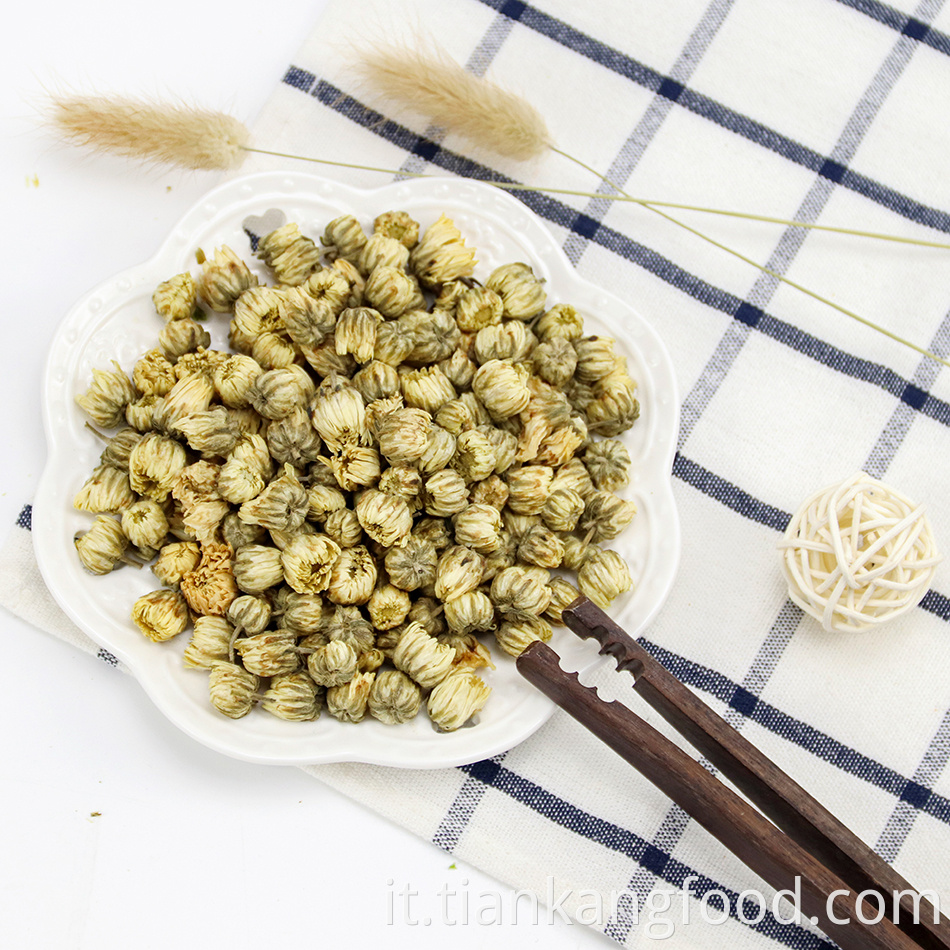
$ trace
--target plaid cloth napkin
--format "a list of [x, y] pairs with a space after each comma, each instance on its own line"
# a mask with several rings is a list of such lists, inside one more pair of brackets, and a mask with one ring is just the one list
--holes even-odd
[[[944, 356], [950, 349], [950, 255], [943, 251], [681, 211], [669, 212], [772, 270], [767, 275], [645, 209], [602, 200], [516, 192], [547, 224], [582, 274], [631, 302], [657, 327], [672, 352], [682, 394], [682, 427], [672, 475], [684, 531], [678, 584], [642, 643], [912, 881], [950, 909], [950, 566], [942, 566], [921, 605], [900, 620], [863, 634], [827, 634], [788, 599], [776, 545], [792, 513], [810, 493], [862, 469], [925, 504], [939, 545], [950, 546], [950, 511], [945, 466], [950, 457], [950, 382], [940, 366], [786, 285], [778, 277], [797, 282]], [[940, 240], [950, 228], [946, 122], [950, 76], [950, 13], [941, 0], [886, 5], [875, 0], [810, 0], [784, 4], [739, 0], [676, 0], [666, 3], [470, 0], [393, 2], [336, 0], [294, 59], [253, 131], [260, 147], [415, 172], [502, 179], [597, 191], [599, 180], [554, 153], [527, 166], [481, 154], [426, 123], [374, 111], [343, 66], [344, 47], [408, 34], [422, 25], [468, 67], [520, 92], [544, 114], [557, 144], [639, 196]], [[831, 943], [806, 923], [783, 923], [742, 892], [772, 892], [691, 820], [565, 715], [558, 713], [536, 736], [506, 754], [459, 769], [416, 773], [352, 764], [311, 768], [312, 774], [458, 856], [634, 948], [665, 936], [670, 946], [821, 948]], [[41, 627], [104, 655], [58, 613], [28, 562], [28, 507], [2, 553], [0, 601]], [[605, 693], [643, 711], [627, 679], [603, 668], [596, 678]], [[367, 187], [387, 180], [377, 173], [326, 167], [324, 174]], [[254, 156], [242, 171], [286, 166], [288, 161]]]

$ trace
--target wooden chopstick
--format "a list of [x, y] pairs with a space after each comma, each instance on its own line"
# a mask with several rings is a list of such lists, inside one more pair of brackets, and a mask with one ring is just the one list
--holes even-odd
[[[632, 672], [637, 692], [774, 822], [783, 834], [744, 801], [626, 707], [604, 702], [558, 666], [557, 654], [544, 644], [532, 644], [517, 661], [519, 672], [648, 777], [774, 887], [785, 888], [796, 875], [801, 876], [803, 910], [844, 947], [919, 947], [925, 950], [950, 950], [950, 925], [945, 917], [935, 918], [933, 906], [840, 821], [705, 704], [590, 601], [582, 597], [562, 612], [566, 625], [581, 637], [594, 637], [617, 662], [618, 669]], [[879, 894], [890, 913], [896, 895], [901, 895], [897, 927], [886, 918], [880, 924], [866, 925], [856, 915], [855, 897], [866, 890]], [[829, 919], [825, 902], [830, 891], [845, 888], [849, 895], [834, 916], [852, 921], [846, 928]], [[869, 905], [863, 916], [873, 919], [875, 909]]]

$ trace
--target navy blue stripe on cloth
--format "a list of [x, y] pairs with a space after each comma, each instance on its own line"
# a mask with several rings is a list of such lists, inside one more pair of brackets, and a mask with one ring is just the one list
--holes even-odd
[[514, 7], [506, 0], [477, 0], [482, 4], [509, 16], [525, 27], [657, 94], [663, 95], [689, 111], [794, 163], [830, 179], [908, 219], [941, 231], [950, 232], [950, 213], [928, 206], [861, 174], [855, 172], [769, 127], [729, 108], [722, 104], [682, 85], [600, 41], [525, 3], [519, 3]]
[[[845, 352], [700, 279], [650, 248], [603, 224], [592, 230], [585, 228], [584, 216], [575, 209], [542, 193], [518, 191], [513, 195], [540, 217], [585, 238], [637, 265], [701, 303], [744, 323], [776, 341], [842, 374], [885, 390], [941, 424], [950, 427], [950, 405], [928, 394], [920, 400], [909, 382], [885, 367]], [[285, 75], [284, 83], [307, 94], [371, 132], [413, 154], [419, 155], [438, 167], [463, 177], [486, 181], [512, 182], [510, 178], [438, 145], [368, 108], [336, 87], [297, 67], [291, 66]]]
[[[793, 924], [782, 924], [768, 911], [759, 924], [748, 924], [737, 914], [739, 894], [700, 874], [662, 849], [630, 831], [587, 812], [492, 760], [484, 760], [459, 768], [468, 776], [528, 807], [540, 815], [580, 836], [636, 861], [666, 884], [681, 890], [691, 876], [697, 879], [688, 881], [690, 893], [700, 899], [709, 894], [708, 905], [715, 910], [723, 910], [722, 901], [714, 892], [725, 894], [729, 905], [729, 915], [752, 929], [794, 950], [831, 950], [836, 946], [825, 938], [809, 932]], [[743, 913], [754, 920], [755, 911], [751, 906]]]
[[32, 506], [26, 503], [20, 512], [16, 521], [16, 525], [27, 530], [32, 530]]
[[842, 743], [762, 700], [722, 674], [669, 651], [641, 637], [640, 644], [652, 655], [683, 682], [714, 697], [729, 707], [742, 713], [746, 718], [841, 770], [891, 794], [900, 800], [906, 801], [943, 823], [950, 824], [950, 800], [927, 789], [927, 796], [914, 794], [914, 783], [907, 777]]
[[950, 36], [937, 30], [922, 22], [876, 0], [836, 0], [841, 4], [865, 15], [872, 19], [937, 51], [950, 56]]

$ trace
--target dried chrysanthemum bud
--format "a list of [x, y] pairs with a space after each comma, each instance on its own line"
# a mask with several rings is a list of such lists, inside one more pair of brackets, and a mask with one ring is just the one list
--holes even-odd
[[100, 463], [118, 469], [127, 473], [129, 466], [129, 459], [131, 451], [142, 439], [142, 434], [131, 427], [121, 428], [113, 437], [107, 439], [106, 447], [100, 455]]
[[425, 287], [432, 289], [448, 281], [472, 275], [475, 263], [474, 250], [465, 247], [464, 239], [452, 221], [443, 214], [437, 221], [426, 229], [410, 256], [410, 266]]
[[242, 521], [260, 525], [266, 528], [287, 531], [291, 531], [301, 525], [305, 519], [309, 506], [308, 495], [291, 466], [285, 465], [283, 474], [274, 480], [255, 498], [241, 505], [238, 514]]
[[599, 549], [597, 545], [591, 544], [589, 540], [568, 534], [562, 534], [561, 539], [564, 546], [564, 554], [562, 562], [562, 566], [568, 570], [579, 571], [590, 554]]
[[215, 390], [223, 403], [230, 408], [242, 408], [249, 405], [249, 392], [253, 383], [263, 371], [261, 366], [250, 356], [242, 354], [236, 354], [230, 356], [214, 368], [212, 377]]
[[170, 543], [163, 546], [160, 551], [158, 557], [152, 566], [152, 571], [162, 584], [171, 587], [177, 586], [184, 575], [194, 570], [199, 564], [201, 557], [200, 550], [197, 543], [187, 541]]
[[137, 495], [131, 490], [128, 473], [107, 465], [100, 465], [95, 469], [74, 498], [73, 505], [76, 509], [92, 513], [120, 512], [132, 505], [135, 501]]
[[198, 284], [198, 292], [211, 309], [217, 312], [228, 312], [239, 296], [249, 288], [257, 285], [257, 279], [231, 248], [225, 245], [215, 251], [213, 258], [205, 260]]
[[400, 391], [400, 384], [399, 375], [393, 367], [377, 359], [373, 359], [369, 362], [353, 377], [352, 382], [354, 386], [360, 393], [366, 403], [394, 395]]
[[495, 471], [497, 457], [494, 445], [487, 435], [478, 429], [471, 429], [460, 434], [455, 441], [456, 450], [451, 460], [452, 469], [459, 474], [466, 483], [478, 482], [486, 478]]
[[394, 367], [400, 365], [413, 350], [415, 343], [411, 335], [406, 334], [398, 321], [384, 322], [377, 328], [374, 352], [374, 359]]
[[507, 615], [511, 614], [537, 616], [547, 609], [551, 599], [551, 592], [547, 585], [550, 577], [544, 569], [516, 566], [500, 571], [492, 580], [490, 596], [497, 609]]
[[218, 350], [208, 349], [204, 346], [198, 346], [194, 352], [187, 352], [179, 356], [173, 367], [177, 381], [189, 376], [200, 373], [212, 378], [216, 368], [224, 364], [228, 358], [228, 354]]
[[400, 724], [408, 721], [415, 717], [421, 705], [421, 689], [406, 674], [398, 670], [387, 670], [377, 674], [370, 693], [368, 702], [370, 715], [388, 725]]
[[348, 643], [354, 650], [358, 656], [373, 648], [375, 640], [375, 631], [372, 624], [364, 618], [359, 608], [355, 606], [337, 606], [329, 618], [324, 620], [320, 628], [321, 632], [326, 635], [327, 641], [342, 640]]
[[407, 406], [422, 409], [434, 415], [448, 402], [456, 398], [456, 392], [451, 382], [438, 367], [433, 366], [403, 373], [400, 378], [401, 387], [404, 400]]
[[278, 549], [258, 544], [246, 544], [235, 551], [232, 567], [238, 588], [243, 592], [251, 594], [260, 593], [283, 582], [284, 574], [281, 558], [283, 553]]
[[308, 375], [297, 366], [263, 371], [251, 385], [247, 393], [248, 400], [258, 413], [270, 420], [280, 419], [296, 409], [301, 409], [305, 407], [314, 394], [313, 384]]
[[197, 568], [183, 575], [180, 582], [180, 590], [188, 604], [197, 614], [223, 616], [238, 593], [237, 585], [232, 570], [232, 550], [228, 544], [201, 544], [202, 559]]
[[560, 387], [566, 386], [574, 376], [577, 363], [577, 354], [575, 349], [569, 341], [562, 339], [555, 339], [550, 341], [541, 343], [533, 350], [531, 357], [536, 373], [546, 382], [553, 386]]
[[596, 549], [590, 553], [578, 573], [578, 582], [580, 589], [589, 599], [605, 610], [618, 595], [632, 588], [633, 584], [626, 562], [616, 551]]
[[167, 589], [160, 589], [143, 595], [136, 600], [132, 609], [132, 620], [146, 637], [154, 642], [163, 642], [171, 639], [185, 630], [189, 622], [188, 607], [182, 595], [175, 591]]
[[639, 416], [639, 403], [636, 397], [636, 384], [625, 371], [615, 371], [598, 380], [593, 387], [593, 398], [585, 407], [591, 430], [601, 435], [613, 437], [629, 429]]
[[418, 499], [423, 487], [422, 475], [418, 469], [405, 463], [398, 463], [391, 466], [383, 472], [379, 479], [378, 486], [379, 490], [403, 500], [409, 505], [411, 510], [418, 507], [419, 499]]
[[511, 656], [518, 657], [532, 643], [538, 640], [546, 642], [550, 640], [553, 631], [547, 621], [540, 617], [525, 614], [505, 620], [495, 631], [495, 637], [500, 647]]
[[525, 324], [515, 321], [507, 321], [500, 325], [485, 327], [476, 334], [473, 350], [475, 359], [481, 364], [494, 360], [510, 360], [518, 362], [528, 359], [537, 344], [537, 339], [533, 333]]
[[420, 472], [424, 475], [431, 475], [444, 469], [455, 456], [457, 445], [456, 438], [440, 426], [435, 424], [431, 427], [424, 451], [417, 461]]
[[329, 687], [326, 692], [326, 705], [328, 713], [341, 722], [358, 723], [365, 717], [368, 702], [375, 676], [374, 672], [358, 672], [345, 684]]
[[456, 515], [453, 520], [456, 543], [472, 548], [482, 554], [487, 554], [501, 547], [502, 520], [498, 509], [489, 505], [479, 504], [472, 504]]
[[501, 297], [492, 290], [485, 287], [472, 287], [464, 290], [459, 298], [455, 313], [457, 322], [460, 329], [465, 332], [476, 332], [484, 327], [501, 323], [504, 307]]
[[357, 363], [367, 363], [372, 360], [375, 348], [377, 329], [383, 318], [380, 311], [367, 307], [345, 309], [339, 316], [334, 334], [336, 351], [339, 355], [352, 354]]
[[377, 449], [373, 447], [348, 444], [343, 446], [339, 453], [330, 458], [330, 466], [340, 487], [347, 491], [353, 491], [376, 484], [380, 476], [380, 458]]
[[311, 416], [316, 429], [332, 452], [338, 452], [345, 444], [368, 444], [369, 435], [363, 398], [356, 389], [347, 387], [340, 390], [322, 395], [318, 393], [314, 400]]
[[578, 598], [579, 592], [574, 586], [562, 577], [553, 577], [548, 586], [551, 592], [551, 600], [543, 615], [545, 619], [552, 623], [559, 625], [563, 624], [562, 612]]
[[297, 223], [288, 223], [266, 235], [259, 240], [256, 253], [274, 272], [281, 284], [296, 285], [303, 283], [319, 265], [320, 251], [312, 240], [301, 234]]
[[418, 242], [419, 234], [419, 225], [406, 211], [390, 211], [377, 216], [374, 222], [374, 232], [398, 241], [410, 250]]
[[408, 539], [412, 526], [412, 514], [406, 502], [395, 496], [373, 489], [361, 493], [355, 509], [361, 525], [368, 536], [387, 547], [399, 545]]
[[209, 691], [211, 703], [218, 711], [232, 719], [241, 718], [249, 713], [254, 704], [260, 681], [257, 676], [232, 663], [220, 661], [213, 664], [209, 678]]
[[186, 464], [187, 459], [184, 447], [174, 440], [154, 432], [146, 435], [132, 450], [129, 457], [129, 473], [131, 486], [134, 491], [155, 501], [162, 502], [167, 498], [173, 485]]
[[598, 490], [590, 494], [586, 499], [585, 509], [578, 523], [578, 529], [585, 534], [589, 532], [593, 541], [598, 542], [615, 538], [631, 522], [637, 511], [636, 505], [632, 502], [623, 499], [609, 491]]
[[235, 511], [225, 516], [221, 524], [222, 539], [231, 546], [232, 550], [236, 551], [245, 545], [261, 543], [266, 537], [266, 529], [258, 525], [249, 525], [240, 520]]
[[387, 414], [380, 419], [377, 426], [377, 435], [380, 451], [390, 463], [407, 462], [415, 462], [421, 457], [426, 448], [432, 424], [430, 415], [422, 409], [405, 408], [396, 410]]
[[440, 556], [436, 571], [435, 596], [444, 602], [448, 602], [477, 587], [481, 581], [484, 562], [480, 554], [462, 545], [454, 545], [445, 550]]
[[138, 397], [135, 388], [118, 363], [113, 360], [114, 371], [92, 370], [93, 380], [88, 390], [83, 394], [76, 397], [76, 402], [96, 424], [108, 428], [119, 427], [125, 420], [125, 410], [127, 405]]
[[596, 488], [602, 490], [615, 491], [629, 483], [630, 456], [623, 443], [615, 439], [605, 439], [589, 445], [582, 458]]
[[232, 632], [232, 625], [222, 617], [201, 616], [195, 619], [192, 635], [183, 655], [183, 665], [187, 668], [199, 668], [210, 669], [215, 662], [229, 660], [229, 648]]
[[332, 512], [328, 515], [324, 524], [324, 532], [342, 548], [354, 547], [360, 543], [363, 537], [361, 525], [355, 511], [348, 509], [340, 509]]
[[241, 657], [245, 668], [258, 676], [267, 676], [284, 675], [296, 671], [300, 665], [300, 660], [296, 650], [296, 643], [294, 637], [286, 631], [273, 631], [235, 640], [234, 648]]
[[164, 510], [156, 502], [145, 499], [131, 505], [122, 513], [122, 530], [133, 545], [140, 548], [160, 548], [168, 532], [168, 523]]
[[332, 261], [341, 258], [354, 262], [358, 259], [361, 251], [367, 241], [367, 236], [356, 218], [351, 215], [343, 215], [329, 222], [321, 239], [326, 259]]
[[499, 295], [503, 301], [505, 317], [528, 321], [543, 311], [546, 297], [542, 281], [537, 278], [530, 267], [523, 263], [509, 263], [496, 268], [485, 283], [486, 287]]
[[341, 550], [334, 541], [324, 535], [298, 535], [285, 547], [280, 556], [285, 581], [297, 592], [315, 594], [327, 589], [330, 582], [331, 570]]
[[[326, 621], [323, 602], [319, 596], [314, 594], [301, 594], [291, 591], [287, 588], [281, 588], [280, 591], [289, 591], [285, 598], [274, 604], [274, 614], [279, 620], [282, 627], [293, 632], [297, 636], [309, 635], [319, 631], [323, 632]], [[328, 642], [329, 638], [325, 637], [322, 642]]]
[[444, 469], [429, 477], [425, 483], [422, 496], [426, 513], [438, 517], [447, 517], [462, 511], [468, 506], [468, 491], [465, 481], [461, 475], [453, 469]]
[[261, 634], [266, 628], [272, 616], [272, 610], [268, 601], [264, 598], [251, 595], [242, 595], [235, 598], [229, 606], [226, 615], [228, 620], [236, 630], [251, 635]]
[[411, 606], [411, 602], [408, 593], [404, 590], [392, 584], [386, 584], [376, 588], [371, 596], [367, 606], [373, 626], [378, 630], [388, 630], [398, 626], [405, 621]]
[[441, 682], [450, 671], [455, 657], [454, 649], [441, 643], [425, 631], [420, 623], [412, 621], [402, 634], [393, 652], [392, 659], [394, 665], [409, 676], [422, 688], [430, 688]]
[[188, 272], [182, 272], [160, 283], [153, 294], [152, 299], [156, 311], [166, 322], [176, 320], [193, 317], [197, 308], [197, 288], [192, 275]]
[[[383, 233], [377, 233], [370, 236], [360, 253], [359, 258], [356, 263], [359, 270], [370, 279], [373, 272], [383, 267], [399, 271], [404, 273], [409, 261], [409, 249], [399, 241]], [[369, 300], [365, 286], [364, 293]]]
[[420, 624], [430, 636], [437, 637], [445, 632], [447, 628], [444, 617], [444, 604], [430, 596], [421, 596], [414, 601], [407, 617], [407, 622], [414, 622]]
[[266, 431], [266, 442], [270, 455], [274, 460], [283, 464], [289, 464], [296, 468], [302, 468], [319, 457], [322, 445], [308, 413], [305, 409], [298, 407], [281, 418], [268, 423]]
[[584, 464], [580, 458], [575, 457], [557, 469], [550, 486], [551, 493], [563, 489], [570, 489], [575, 491], [585, 499], [593, 493], [594, 487], [589, 474]]
[[218, 457], [228, 455], [240, 437], [240, 430], [231, 418], [228, 410], [222, 406], [216, 406], [206, 411], [193, 413], [177, 423], [177, 429], [186, 439], [190, 447], [208, 457]]
[[520, 540], [517, 551], [519, 560], [529, 564], [545, 568], [554, 568], [559, 566], [562, 562], [564, 554], [564, 546], [559, 537], [550, 530], [542, 525], [537, 525], [529, 530]]
[[403, 314], [397, 321], [401, 331], [410, 336], [413, 346], [406, 358], [406, 362], [416, 366], [430, 365], [450, 357], [459, 345], [461, 334], [453, 317], [448, 312], [435, 310], [431, 312], [421, 309], [416, 309]]
[[[364, 301], [386, 318], [398, 317], [418, 303], [418, 288], [412, 277], [399, 267], [380, 264], [372, 269], [364, 287]], [[371, 346], [375, 349], [375, 337]]]
[[506, 531], [510, 534], [517, 543], [535, 526], [541, 524], [541, 520], [539, 516], [535, 515], [524, 515], [515, 513], [511, 509], [507, 507], [501, 511], [502, 521]]
[[436, 414], [435, 420], [437, 424], [456, 437], [462, 432], [472, 428], [476, 425], [475, 418], [468, 404], [456, 398], [444, 403]]
[[432, 692], [427, 701], [427, 711], [433, 722], [444, 732], [453, 731], [461, 727], [483, 708], [491, 692], [490, 688], [471, 670], [463, 669], [454, 671], [441, 682]]
[[445, 621], [451, 630], [463, 634], [467, 634], [490, 630], [494, 627], [494, 607], [489, 597], [485, 594], [478, 590], [471, 590], [446, 602], [444, 612]]
[[515, 435], [489, 424], [478, 425], [478, 431], [485, 436], [492, 447], [495, 455], [494, 473], [499, 475], [507, 471], [515, 463], [518, 447], [518, 440]]
[[535, 325], [535, 330], [542, 341], [549, 342], [559, 339], [570, 342], [579, 339], [583, 334], [584, 325], [583, 319], [572, 306], [564, 304], [558, 304], [545, 312]]
[[268, 689], [262, 694], [260, 702], [261, 708], [279, 718], [289, 721], [310, 721], [318, 718], [322, 702], [322, 691], [307, 673], [300, 671], [272, 677]]
[[497, 475], [490, 475], [488, 478], [475, 483], [470, 492], [470, 500], [473, 505], [488, 505], [500, 511], [505, 507], [509, 494], [508, 485]]
[[327, 591], [327, 597], [336, 604], [359, 605], [368, 601], [375, 587], [378, 573], [374, 559], [366, 547], [360, 545], [342, 550], [333, 566]]
[[84, 568], [94, 574], [106, 574], [112, 571], [124, 555], [129, 543], [118, 519], [105, 515], [98, 515], [89, 530], [75, 539], [74, 543], [80, 562]]
[[617, 368], [617, 357], [614, 352], [614, 339], [593, 335], [573, 341], [573, 345], [577, 356], [577, 363], [575, 373], [576, 377], [581, 383], [592, 384], [608, 375]]
[[[200, 348], [210, 346], [211, 338], [207, 330], [192, 318], [186, 318], [169, 322], [158, 335], [158, 349], [165, 358], [172, 363], [176, 363], [182, 356], [196, 351]], [[176, 378], [181, 378], [176, 371]]]
[[153, 424], [156, 429], [166, 434], [175, 435], [179, 433], [178, 424], [192, 414], [207, 411], [214, 395], [214, 386], [210, 379], [202, 373], [180, 379], [171, 390], [156, 405], [153, 415]]
[[357, 654], [349, 644], [341, 640], [335, 640], [317, 648], [308, 656], [307, 665], [310, 675], [317, 684], [328, 687], [338, 686], [348, 682], [357, 674], [358, 667]]
[[477, 366], [462, 349], [456, 349], [449, 357], [441, 361], [438, 366], [459, 392], [470, 388]]
[[495, 419], [507, 418], [523, 411], [528, 406], [531, 394], [527, 386], [528, 370], [520, 364], [514, 364], [507, 360], [492, 359], [480, 366], [473, 379], [472, 388], [475, 394]]
[[551, 491], [540, 513], [544, 525], [553, 531], [569, 532], [574, 530], [585, 507], [585, 503], [580, 493], [573, 489], [567, 488], [558, 488]]
[[401, 547], [391, 549], [385, 556], [385, 568], [393, 585], [405, 591], [412, 591], [431, 584], [435, 581], [438, 553], [431, 541], [412, 535]]
[[338, 488], [320, 484], [315, 484], [308, 491], [308, 507], [307, 518], [312, 521], [320, 522], [325, 520], [334, 512], [344, 509], [346, 505], [346, 500], [343, 494]]
[[519, 468], [510, 470], [505, 474], [509, 489], [508, 508], [517, 514], [538, 515], [543, 509], [549, 496], [554, 475], [552, 467], [540, 465], [526, 465]]
[[135, 364], [133, 370], [132, 381], [136, 389], [144, 395], [164, 396], [173, 387], [178, 378], [174, 365], [156, 348], [145, 353]]

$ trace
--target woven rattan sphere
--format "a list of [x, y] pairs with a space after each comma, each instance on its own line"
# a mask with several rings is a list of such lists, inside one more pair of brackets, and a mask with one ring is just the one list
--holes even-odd
[[829, 631], [850, 632], [864, 630], [906, 612], [918, 604], [928, 589], [939, 558], [924, 510], [893, 489], [861, 471], [841, 483], [823, 489], [807, 499], [792, 518], [782, 543], [784, 572], [788, 582], [790, 598]]

